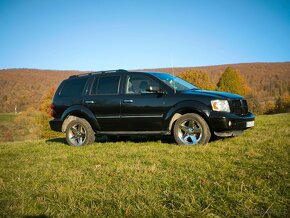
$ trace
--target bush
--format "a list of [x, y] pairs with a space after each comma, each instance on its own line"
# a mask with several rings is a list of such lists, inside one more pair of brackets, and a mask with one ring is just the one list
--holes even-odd
[[288, 95], [284, 97], [278, 97], [275, 102], [275, 104], [269, 105], [265, 113], [266, 114], [284, 113], [286, 112], [289, 113], [290, 111], [290, 96]]
[[28, 108], [27, 110], [19, 114], [15, 119], [14, 136], [14, 140], [31, 140], [38, 139], [41, 137], [42, 127], [37, 121], [38, 117], [39, 117], [41, 112], [40, 112], [33, 108]]
[[262, 114], [263, 112], [263, 111], [257, 96], [252, 93], [246, 96], [246, 97], [248, 105], [249, 111], [250, 111], [255, 114], [257, 115], [258, 114]]
[[41, 136], [43, 138], [50, 138], [63, 137], [63, 134], [58, 132], [55, 132], [50, 129], [49, 120], [51, 119], [50, 114], [51, 109], [50, 108], [50, 104], [51, 106], [53, 96], [55, 92], [55, 88], [52, 88], [42, 100], [40, 106], [40, 113], [37, 119], [37, 122], [41, 125], [42, 129]]

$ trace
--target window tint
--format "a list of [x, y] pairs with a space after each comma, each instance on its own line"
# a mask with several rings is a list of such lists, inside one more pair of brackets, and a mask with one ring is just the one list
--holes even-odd
[[91, 93], [91, 94], [95, 95], [93, 94], [97, 94], [97, 90], [99, 79], [99, 77], [96, 77], [94, 81]]
[[60, 95], [63, 96], [78, 96], [82, 95], [83, 90], [87, 80], [87, 78], [82, 78], [80, 79], [70, 79], [66, 81], [61, 91]]
[[118, 94], [119, 86], [119, 84], [120, 76], [104, 76], [102, 77], [96, 78], [94, 82], [92, 90], [92, 94]]
[[126, 93], [129, 94], [136, 94], [147, 93], [151, 93], [147, 91], [146, 91], [149, 86], [155, 87], [159, 87], [159, 84], [155, 81], [149, 77], [144, 75], [129, 75], [128, 77], [127, 75], [126, 86]]

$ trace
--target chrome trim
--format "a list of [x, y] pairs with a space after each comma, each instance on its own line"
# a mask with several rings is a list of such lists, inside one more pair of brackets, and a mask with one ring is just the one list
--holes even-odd
[[90, 104], [94, 104], [95, 102], [94, 101], [86, 100], [85, 103]]
[[133, 103], [133, 100], [131, 99], [125, 99], [124, 98], [123, 103]]

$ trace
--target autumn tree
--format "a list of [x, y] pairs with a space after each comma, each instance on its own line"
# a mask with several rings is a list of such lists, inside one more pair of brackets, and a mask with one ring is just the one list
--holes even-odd
[[264, 113], [268, 114], [283, 113], [289, 113], [290, 111], [290, 96], [288, 95], [284, 97], [278, 97], [275, 102], [275, 104], [270, 107], [266, 108], [269, 109]]
[[40, 111], [47, 114], [49, 117], [50, 112], [51, 108], [50, 110], [50, 104], [51, 106], [53, 96], [55, 92], [55, 88], [52, 88], [44, 97], [41, 101], [40, 107]]
[[217, 85], [217, 90], [220, 91], [228, 92], [237, 94], [245, 96], [246, 95], [249, 93], [249, 88], [247, 85], [245, 80], [239, 72], [235, 69], [231, 67], [227, 67], [221, 77]]
[[44, 97], [41, 102], [40, 107], [41, 116], [40, 116], [38, 120], [39, 122], [42, 126], [42, 135], [40, 135], [44, 138], [50, 138], [62, 136], [60, 134], [51, 130], [49, 124], [49, 120], [51, 119], [50, 114], [50, 110], [51, 112], [50, 106], [52, 102], [52, 98], [53, 98], [55, 92], [55, 88], [52, 88]]
[[256, 115], [258, 114], [262, 114], [263, 112], [262, 107], [259, 101], [259, 98], [253, 93], [249, 93], [246, 97], [249, 110], [250, 111]]
[[213, 84], [210, 81], [208, 74], [199, 70], [190, 69], [178, 75], [179, 77], [196, 86], [199, 88], [208, 90], [212, 90], [215, 88]]

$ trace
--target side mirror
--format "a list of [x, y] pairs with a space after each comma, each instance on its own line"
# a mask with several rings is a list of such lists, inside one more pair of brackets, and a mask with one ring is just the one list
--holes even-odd
[[160, 89], [159, 87], [155, 86], [148, 86], [146, 90], [147, 92], [156, 93], [163, 93]]

